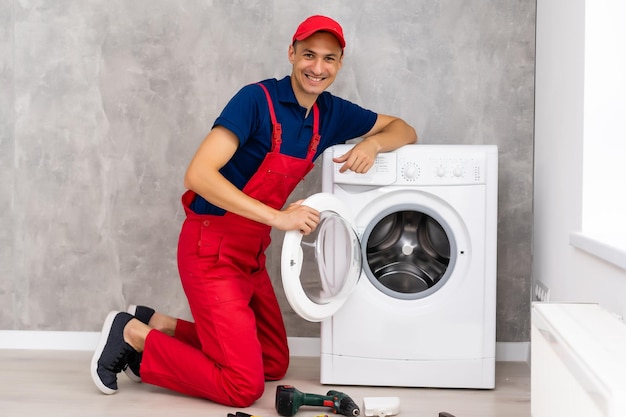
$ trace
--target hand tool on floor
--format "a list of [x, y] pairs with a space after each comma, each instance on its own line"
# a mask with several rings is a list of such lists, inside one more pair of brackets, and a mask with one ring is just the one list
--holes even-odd
[[333, 390], [328, 391], [326, 396], [314, 394], [303, 393], [292, 386], [288, 385], [278, 385], [276, 391], [275, 406], [279, 415], [284, 416], [294, 416], [302, 405], [315, 406], [321, 406], [330, 407], [334, 413], [352, 417], [360, 415], [360, 409], [352, 399], [344, 393]]

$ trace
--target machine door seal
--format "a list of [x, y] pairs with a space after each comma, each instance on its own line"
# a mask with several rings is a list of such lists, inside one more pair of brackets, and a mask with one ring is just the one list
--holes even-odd
[[[286, 231], [283, 242], [281, 260], [282, 281], [287, 300], [296, 313], [308, 321], [318, 322], [330, 317], [341, 308], [359, 280], [362, 266], [362, 255], [359, 241], [349, 209], [338, 198], [328, 193], [318, 193], [307, 198], [301, 203], [320, 211], [320, 222], [314, 233], [305, 237], [298, 231]], [[304, 263], [313, 265], [309, 268], [303, 268]]]

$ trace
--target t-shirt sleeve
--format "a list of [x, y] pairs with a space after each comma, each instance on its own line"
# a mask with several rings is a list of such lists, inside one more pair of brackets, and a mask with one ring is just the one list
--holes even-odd
[[261, 100], [265, 100], [263, 92], [259, 86], [253, 84], [245, 86], [236, 93], [229, 101], [213, 124], [213, 127], [222, 126], [228, 129], [236, 135], [239, 140], [240, 145], [244, 144], [246, 141], [259, 126], [259, 112]]
[[331, 140], [333, 144], [342, 143], [351, 139], [361, 137], [370, 131], [376, 122], [378, 116], [377, 113], [346, 100], [338, 97], [333, 97], [332, 102], [332, 110], [330, 113], [332, 118], [331, 125], [335, 127]]

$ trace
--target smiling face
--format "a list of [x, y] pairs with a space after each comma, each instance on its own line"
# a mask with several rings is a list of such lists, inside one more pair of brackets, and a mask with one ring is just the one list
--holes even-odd
[[291, 84], [299, 104], [307, 109], [312, 106], [318, 96], [333, 83], [339, 70], [342, 66], [343, 52], [338, 40], [334, 35], [326, 32], [317, 32], [309, 37], [289, 47], [289, 60], [292, 65]]

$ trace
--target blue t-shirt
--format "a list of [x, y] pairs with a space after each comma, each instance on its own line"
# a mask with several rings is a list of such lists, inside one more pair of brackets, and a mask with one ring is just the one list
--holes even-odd
[[[239, 140], [239, 146], [231, 160], [219, 171], [241, 191], [257, 170], [271, 148], [271, 140], [272, 124], [266, 97], [261, 87], [255, 84], [251, 84], [244, 87], [231, 99], [215, 122], [213, 126], [223, 126], [235, 134]], [[377, 114], [324, 91], [317, 99], [320, 117], [319, 124], [320, 141], [315, 157], [316, 158], [328, 147], [362, 136], [371, 130], [377, 120]], [[273, 103], [277, 121], [282, 127], [282, 141], [280, 153], [300, 158], [306, 157], [312, 135], [313, 123], [313, 111], [306, 115], [306, 109], [300, 106], [291, 87], [291, 78], [288, 76], [280, 80], [271, 79], [260, 82], [267, 87]], [[198, 214], [206, 214], [223, 215], [226, 211], [213, 205], [197, 195], [190, 208]]]

